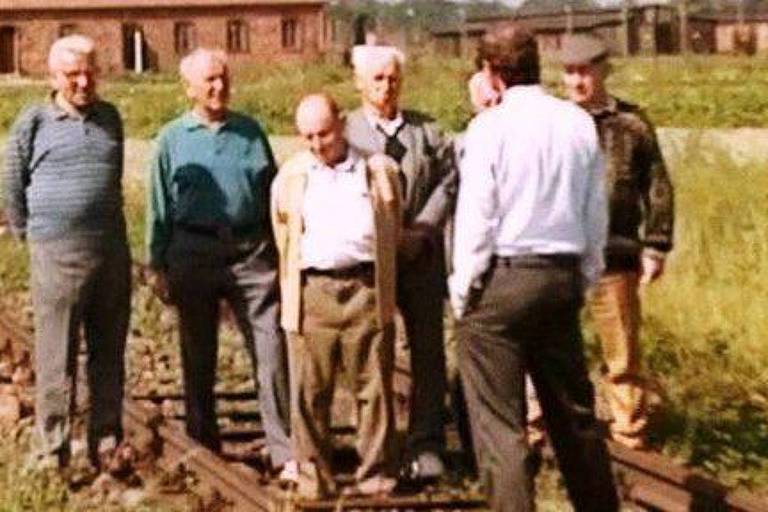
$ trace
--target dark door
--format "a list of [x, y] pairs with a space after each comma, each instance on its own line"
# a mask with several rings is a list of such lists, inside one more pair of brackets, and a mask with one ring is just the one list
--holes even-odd
[[15, 29], [12, 27], [0, 27], [0, 73], [14, 73], [16, 70], [15, 33]]

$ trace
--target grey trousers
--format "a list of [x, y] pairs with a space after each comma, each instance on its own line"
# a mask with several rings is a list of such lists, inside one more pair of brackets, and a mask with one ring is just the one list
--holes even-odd
[[125, 239], [105, 240], [95, 239], [70, 239], [30, 243], [32, 300], [34, 309], [36, 390], [36, 426], [37, 436], [42, 454], [57, 454], [66, 460], [69, 455], [69, 443], [71, 432], [70, 416], [74, 407], [77, 358], [81, 328], [84, 334], [87, 348], [87, 378], [90, 400], [90, 410], [87, 435], [89, 454], [92, 461], [96, 460], [100, 441], [109, 437], [119, 442], [123, 435], [121, 423], [124, 377], [124, 355], [130, 312], [130, 253]]
[[525, 392], [524, 370], [530, 372], [568, 493], [576, 512], [613, 512], [619, 508], [605, 443], [600, 434], [594, 414], [594, 392], [587, 375], [579, 323], [579, 312], [582, 305], [582, 288], [578, 262], [542, 256], [528, 256], [497, 264], [489, 273], [486, 287], [476, 306], [459, 322], [460, 352], [459, 363], [466, 395], [479, 473], [489, 495], [493, 511], [520, 512], [534, 510], [533, 476], [526, 437]]
[[279, 325], [279, 295], [276, 250], [272, 241], [250, 242], [244, 244], [224, 243], [212, 237], [181, 232], [173, 236], [167, 255], [169, 263], [168, 276], [171, 298], [178, 310], [180, 323], [180, 339], [184, 377], [187, 434], [217, 452], [221, 447], [215, 409], [214, 389], [218, 346], [219, 305], [222, 299], [226, 300], [232, 309], [245, 342], [245, 348], [252, 360], [266, 442], [273, 464], [279, 467], [291, 458], [289, 439], [289, 400], [288, 375], [285, 340]]
[[407, 450], [412, 457], [424, 451], [442, 452], [445, 447], [445, 403], [447, 387], [443, 324], [445, 279], [441, 262], [443, 255], [429, 254], [404, 268], [398, 275], [398, 295], [397, 300], [404, 322], [410, 352], [412, 385]]

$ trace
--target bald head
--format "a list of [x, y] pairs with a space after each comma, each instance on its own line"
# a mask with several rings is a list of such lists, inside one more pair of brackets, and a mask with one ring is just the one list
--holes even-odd
[[313, 94], [305, 97], [300, 101], [296, 111], [296, 124], [298, 132], [308, 143], [313, 154], [325, 164], [330, 165], [337, 163], [345, 158], [347, 148], [343, 133], [344, 125], [337, 103], [327, 94]]

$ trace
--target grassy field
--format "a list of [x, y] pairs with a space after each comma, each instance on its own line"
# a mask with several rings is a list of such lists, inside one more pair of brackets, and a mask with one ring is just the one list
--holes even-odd
[[[663, 280], [643, 291], [645, 320], [643, 338], [649, 376], [661, 399], [651, 433], [654, 447], [730, 483], [768, 493], [768, 347], [763, 338], [768, 329], [768, 217], [768, 173], [764, 172], [768, 158], [763, 131], [713, 132], [661, 130], [661, 140], [677, 190], [678, 222], [676, 247]], [[764, 92], [768, 74], [757, 59], [719, 58], [683, 61], [677, 58], [617, 61], [612, 86], [619, 93], [645, 106], [659, 125], [686, 127], [768, 127], [768, 96]], [[162, 123], [184, 109], [178, 85], [165, 76], [144, 81], [126, 80], [104, 85], [104, 96], [120, 104], [130, 135], [144, 140], [129, 140], [126, 194], [134, 256], [143, 257], [143, 187], [141, 178], [152, 145], [147, 140]], [[334, 93], [347, 108], [355, 104], [355, 96], [348, 70], [327, 64], [300, 69], [292, 67], [247, 72], [236, 81], [236, 105], [262, 119], [273, 133], [291, 133], [291, 110], [301, 93], [322, 89]], [[409, 65], [406, 104], [433, 113], [447, 129], [460, 129], [467, 115], [463, 82], [470, 70], [465, 63], [426, 61]], [[0, 510], [46, 510], [40, 499], [56, 510], [71, 507], [55, 485], [44, 486], [44, 491], [30, 496], [28, 485], [2, 486], [18, 476], [18, 468], [6, 458], [7, 435], [0, 447]], [[0, 297], [25, 307], [26, 255], [23, 248], [0, 236]], [[143, 290], [137, 294], [135, 324], [140, 335], [164, 340], [161, 346], [151, 348], [173, 362], [177, 351], [156, 306]], [[0, 138], [22, 103], [43, 95], [42, 84], [24, 85], [0, 84]], [[286, 155], [296, 146], [292, 139], [277, 139], [277, 155]], [[557, 69], [548, 66], [544, 80], [553, 87], [557, 80]], [[598, 361], [596, 344], [588, 335], [590, 360]], [[136, 379], [141, 359], [132, 358], [132, 371]], [[548, 494], [556, 494], [556, 481], [548, 480]], [[131, 354], [140, 354], [147, 349], [134, 343]]]
[[[660, 126], [689, 127], [768, 127], [768, 96], [765, 92], [768, 81], [768, 70], [760, 59], [719, 56], [693, 56], [687, 59], [674, 57], [615, 59], [611, 87], [616, 93], [647, 108], [650, 117]], [[303, 94], [322, 90], [333, 94], [345, 108], [356, 105], [356, 96], [349, 69], [338, 65], [322, 64], [303, 66], [293, 64], [244, 69], [234, 77], [234, 106], [258, 117], [272, 134], [293, 134], [293, 108]], [[430, 113], [449, 131], [461, 130], [470, 115], [465, 83], [472, 70], [470, 61], [426, 59], [407, 63], [404, 102], [407, 106]], [[151, 138], [163, 124], [184, 110], [187, 102], [174, 75], [152, 75], [147, 77], [131, 77], [103, 84], [101, 90], [104, 97], [117, 104], [124, 117], [128, 136], [138, 138]], [[23, 84], [10, 80], [0, 83], [0, 134], [7, 131], [21, 107], [46, 96], [45, 82], [24, 80]], [[544, 83], [552, 89], [558, 89], [559, 67], [549, 62], [544, 69]]]

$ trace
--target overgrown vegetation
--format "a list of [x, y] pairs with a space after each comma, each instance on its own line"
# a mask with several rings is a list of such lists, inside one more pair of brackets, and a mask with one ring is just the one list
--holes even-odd
[[[651, 119], [661, 126], [692, 127], [768, 127], [768, 70], [758, 58], [715, 56], [693, 56], [685, 59], [674, 55], [670, 57], [614, 59], [615, 71], [609, 82], [616, 93], [645, 107]], [[254, 67], [238, 71], [234, 80], [234, 107], [256, 116], [272, 134], [293, 134], [293, 109], [302, 95], [322, 90], [331, 93], [346, 108], [353, 108], [358, 102], [350, 69], [337, 64], [319, 63], [310, 65], [289, 64]], [[446, 130], [458, 131], [463, 129], [470, 115], [465, 83], [473, 70], [470, 60], [423, 58], [409, 61], [405, 77], [404, 105], [432, 114]], [[124, 118], [127, 136], [137, 138], [152, 138], [163, 124], [187, 109], [187, 101], [175, 75], [153, 75], [146, 77], [130, 77], [106, 83], [101, 90], [104, 97], [117, 104]], [[22, 107], [45, 96], [47, 87], [43, 81], [26, 81], [20, 84], [11, 81], [0, 84], [0, 134], [5, 133]], [[544, 71], [544, 82], [550, 88], [559, 90], [559, 66], [547, 62]]]

